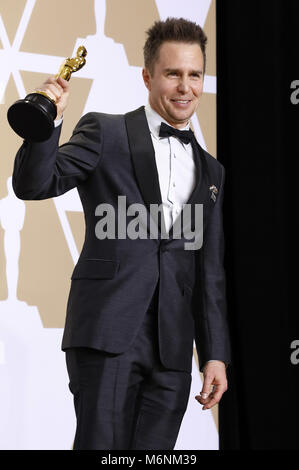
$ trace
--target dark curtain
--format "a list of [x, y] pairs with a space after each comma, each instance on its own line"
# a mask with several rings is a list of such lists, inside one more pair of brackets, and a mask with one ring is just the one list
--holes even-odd
[[299, 284], [297, 256], [298, 252], [299, 130], [299, 104], [292, 104], [291, 97], [296, 101], [296, 90], [291, 88], [292, 81], [297, 80], [299, 92], [299, 0], [217, 0], [217, 157], [226, 169], [224, 212], [226, 245], [225, 266], [227, 274], [228, 315], [231, 335], [233, 360], [228, 372], [229, 389], [224, 395], [219, 408], [220, 449], [295, 449], [299, 447], [299, 364], [291, 363], [291, 342], [299, 339], [298, 306]]

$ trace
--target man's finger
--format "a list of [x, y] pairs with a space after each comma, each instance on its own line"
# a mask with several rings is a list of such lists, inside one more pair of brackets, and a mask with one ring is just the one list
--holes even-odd
[[208, 402], [204, 404], [203, 408], [202, 408], [203, 410], [212, 408], [213, 406], [219, 402], [223, 394], [224, 390], [220, 390], [215, 393], [212, 393]]
[[58, 77], [57, 79], [57, 83], [64, 89], [68, 89], [69, 87], [69, 82], [61, 77]]
[[208, 400], [204, 403], [203, 410], [205, 409], [209, 409], [211, 408], [221, 400], [223, 393], [227, 390], [227, 386], [224, 384], [225, 385], [220, 385], [214, 386], [214, 390], [213, 391], [210, 395]]
[[200, 393], [202, 399], [207, 399], [209, 395], [211, 392], [212, 383], [214, 379], [214, 375], [210, 374], [206, 374], [208, 375], [204, 376], [204, 380], [202, 389]]
[[211, 389], [211, 384], [209, 388], [206, 386], [203, 387], [201, 393], [200, 391], [200, 395], [196, 395], [195, 398], [202, 404], [204, 404], [208, 402], [206, 401], [210, 399], [210, 395], [213, 391], [213, 389]]

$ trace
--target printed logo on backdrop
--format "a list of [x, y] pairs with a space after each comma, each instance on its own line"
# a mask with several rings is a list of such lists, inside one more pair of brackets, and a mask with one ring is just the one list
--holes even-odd
[[[84, 221], [81, 204], [76, 188], [57, 198], [40, 201], [22, 201], [15, 197], [11, 183], [14, 157], [22, 141], [10, 128], [6, 119], [7, 109], [13, 102], [31, 92], [49, 75], [55, 75], [64, 59], [73, 56], [79, 45], [84, 44], [88, 52], [86, 66], [71, 78], [71, 95], [64, 119], [60, 143], [67, 141], [81, 115], [90, 111], [114, 113], [124, 113], [147, 102], [147, 91], [143, 83], [141, 72], [143, 61], [142, 50], [145, 38], [145, 31], [155, 20], [169, 16], [182, 17], [195, 21], [203, 26], [209, 38], [207, 53], [208, 60], [203, 93], [197, 113], [192, 120], [192, 126], [201, 145], [216, 157], [216, 65], [215, 0], [187, 0], [183, 2], [171, 0], [83, 0], [14, 0], [0, 0], [0, 125], [1, 145], [0, 168], [0, 320], [6, 320], [5, 327], [10, 331], [19, 329], [20, 335], [31, 331], [59, 329], [64, 326], [67, 298], [70, 285], [70, 276], [82, 247], [84, 232]], [[0, 363], [4, 364], [6, 356], [5, 339], [0, 331]], [[192, 384], [201, 387], [200, 383], [195, 376]]]

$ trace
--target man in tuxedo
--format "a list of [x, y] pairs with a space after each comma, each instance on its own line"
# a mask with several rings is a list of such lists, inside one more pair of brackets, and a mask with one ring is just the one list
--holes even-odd
[[[198, 25], [183, 19], [169, 19], [155, 23], [148, 31], [144, 51], [143, 80], [149, 92], [148, 104], [124, 115], [89, 113], [82, 117], [75, 128], [69, 142], [58, 147], [63, 115], [69, 96], [69, 82], [51, 77], [38, 89], [56, 100], [58, 111], [53, 134], [47, 141], [40, 143], [24, 142], [16, 156], [13, 174], [13, 188], [18, 198], [38, 200], [58, 196], [77, 186], [84, 210], [86, 226], [85, 240], [78, 262], [73, 270], [62, 348], [66, 353], [66, 359], [77, 419], [74, 449], [173, 449], [187, 405], [190, 392], [193, 345], [195, 339], [200, 369], [204, 376], [202, 392], [195, 397], [207, 410], [218, 403], [227, 387], [226, 366], [230, 360], [230, 345], [226, 318], [225, 277], [223, 266], [224, 239], [222, 224], [224, 167], [200, 147], [189, 127], [191, 117], [195, 111], [202, 93], [206, 59], [206, 35]], [[161, 209], [153, 220], [157, 236], [152, 236], [147, 222], [145, 228], [148, 237], [131, 237], [121, 228], [124, 218], [127, 229], [132, 221], [132, 208], [144, 207], [148, 216], [154, 204]], [[202, 242], [187, 248], [189, 240], [185, 231], [179, 228], [180, 237], [174, 235], [174, 227], [181, 213], [188, 204], [191, 208], [189, 232], [193, 230], [195, 239], [202, 238]], [[117, 211], [113, 236], [99, 236], [99, 226], [104, 220], [103, 204], [108, 214], [106, 221], [109, 226], [112, 216], [107, 207]], [[198, 207], [203, 207], [202, 227], [198, 230], [196, 215]], [[119, 207], [119, 196], [125, 197], [125, 206]]]

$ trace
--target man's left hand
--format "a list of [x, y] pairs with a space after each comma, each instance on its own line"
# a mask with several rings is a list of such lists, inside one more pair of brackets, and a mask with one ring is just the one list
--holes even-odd
[[223, 394], [227, 389], [226, 365], [223, 361], [213, 360], [206, 363], [203, 370], [204, 383], [200, 395], [195, 396], [196, 400], [203, 405], [203, 410], [212, 408], [216, 404], [219, 402]]

